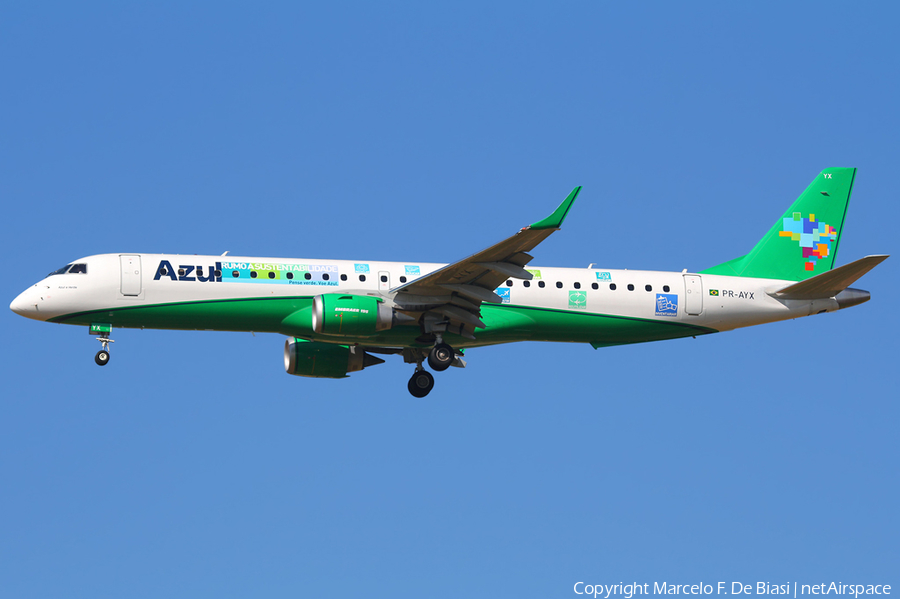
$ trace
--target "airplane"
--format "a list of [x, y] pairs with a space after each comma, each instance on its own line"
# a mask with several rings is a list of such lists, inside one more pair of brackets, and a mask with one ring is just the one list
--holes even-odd
[[356, 260], [327, 260], [128, 253], [87, 256], [63, 266], [17, 296], [9, 306], [14, 313], [39, 321], [86, 326], [102, 345], [94, 360], [100, 366], [109, 364], [112, 327], [188, 330], [267, 332], [285, 335], [284, 364], [289, 375], [338, 379], [386, 361], [378, 355], [397, 355], [416, 367], [407, 388], [414, 397], [426, 397], [434, 386], [433, 372], [464, 366], [466, 349], [522, 341], [572, 342], [601, 347], [697, 336], [839, 310], [869, 301], [869, 292], [848, 287], [889, 256], [871, 255], [839, 267], [834, 266], [856, 168], [824, 169], [748, 254], [698, 272], [666, 272], [606, 269], [593, 264], [584, 269], [531, 266], [531, 252], [562, 225], [582, 188], [577, 186], [550, 216], [471, 256], [450, 264]]

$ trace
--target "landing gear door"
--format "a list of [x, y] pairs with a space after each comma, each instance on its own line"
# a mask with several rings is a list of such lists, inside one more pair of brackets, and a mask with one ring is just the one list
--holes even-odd
[[142, 291], [141, 272], [141, 258], [137, 255], [120, 255], [120, 291], [123, 296], [134, 297], [140, 296]]
[[379, 291], [384, 292], [388, 292], [390, 289], [390, 273], [386, 271], [378, 272], [379, 282]]
[[683, 274], [685, 289], [685, 312], [689, 315], [700, 315], [703, 309], [703, 303], [702, 280], [700, 275]]

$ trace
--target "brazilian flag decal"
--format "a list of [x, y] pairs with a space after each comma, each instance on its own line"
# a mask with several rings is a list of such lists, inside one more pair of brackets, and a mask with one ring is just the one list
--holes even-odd
[[710, 289], [709, 291], [709, 295], [712, 296], [719, 296], [719, 290], [715, 289]]

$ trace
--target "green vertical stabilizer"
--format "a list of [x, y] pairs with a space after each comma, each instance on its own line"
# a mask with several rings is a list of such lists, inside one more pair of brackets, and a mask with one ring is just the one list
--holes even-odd
[[834, 263], [856, 172], [856, 168], [830, 168], [822, 171], [786, 212], [748, 254], [702, 271], [699, 274], [725, 275], [801, 281], [830, 270]]

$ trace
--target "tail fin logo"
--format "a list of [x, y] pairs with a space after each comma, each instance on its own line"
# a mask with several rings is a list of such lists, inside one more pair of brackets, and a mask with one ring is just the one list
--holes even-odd
[[783, 230], [779, 233], [779, 237], [788, 237], [799, 243], [805, 263], [805, 270], [810, 271], [814, 270], [817, 260], [826, 258], [830, 253], [832, 243], [837, 239], [837, 229], [825, 223], [816, 221], [814, 214], [810, 214], [805, 220], [800, 212], [794, 212], [792, 218], [783, 218]]

